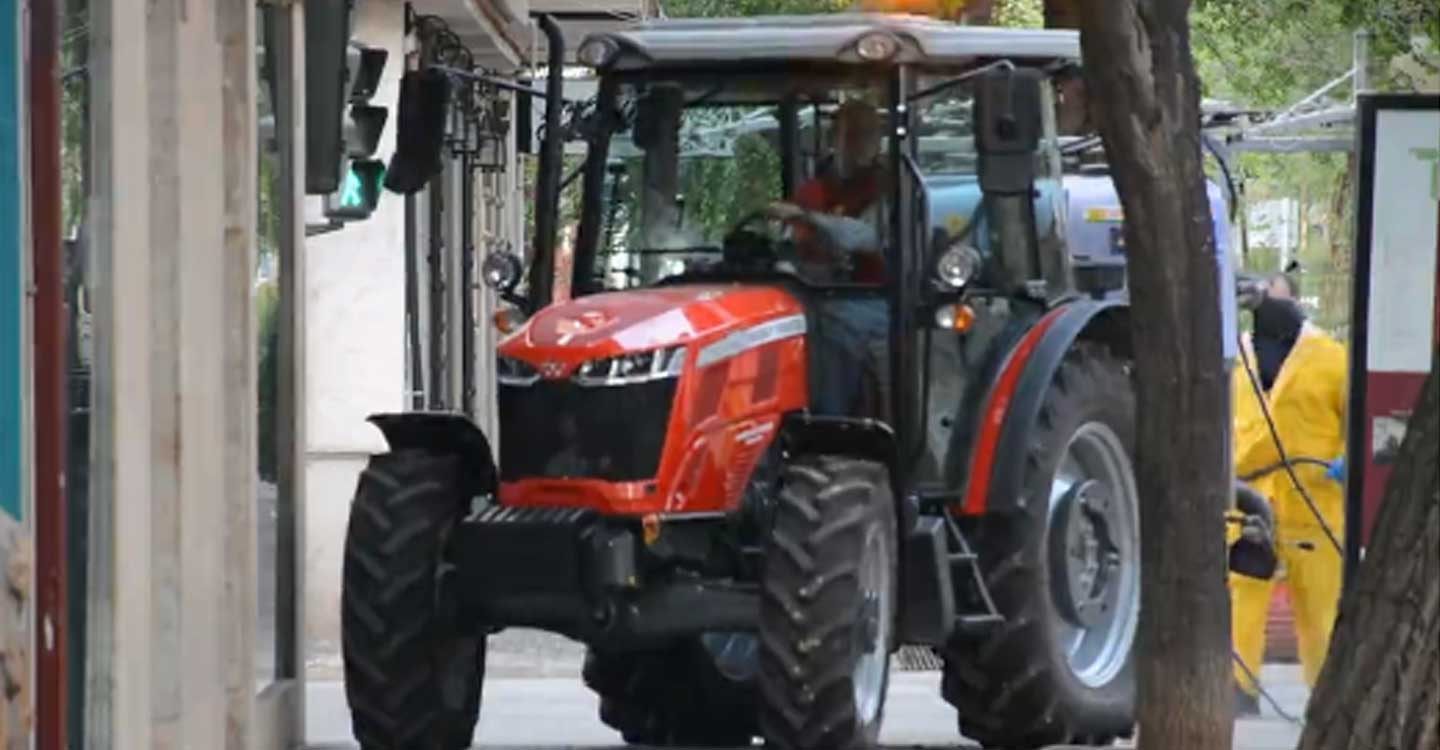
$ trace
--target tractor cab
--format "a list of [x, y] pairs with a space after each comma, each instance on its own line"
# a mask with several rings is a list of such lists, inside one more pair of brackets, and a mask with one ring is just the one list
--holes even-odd
[[[1001, 348], [1071, 293], [1052, 73], [1073, 69], [1079, 52], [1075, 34], [1055, 31], [995, 32], [904, 16], [842, 15], [733, 21], [664, 21], [586, 39], [576, 56], [599, 73], [599, 96], [566, 131], [586, 145], [570, 287], [576, 298], [548, 308], [533, 298], [526, 332], [502, 346], [502, 417], [524, 426], [525, 438], [501, 441], [516, 461], [500, 460], [502, 472], [531, 455], [578, 451], [574, 434], [612, 432], [608, 425], [563, 422], [548, 437], [524, 407], [506, 408], [508, 389], [546, 361], [561, 375], [595, 366], [634, 367], [622, 354], [636, 352], [646, 365], [658, 361], [611, 336], [622, 319], [630, 340], [649, 350], [756, 328], [804, 333], [803, 373], [760, 361], [759, 395], [743, 411], [863, 420], [866, 431], [882, 430], [906, 463], [905, 483], [957, 481], [963, 472], [963, 394], [975, 376], [961, 362]], [[695, 411], [708, 414], [727, 388], [723, 377], [710, 372]], [[609, 346], [575, 348], [577, 327], [600, 333]], [[595, 454], [595, 463], [616, 465], [621, 457]], [[663, 421], [669, 410], [644, 410]]]

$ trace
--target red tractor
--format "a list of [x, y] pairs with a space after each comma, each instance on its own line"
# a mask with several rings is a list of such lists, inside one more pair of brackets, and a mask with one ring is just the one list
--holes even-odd
[[[1105, 741], [1130, 733], [1135, 695], [1133, 652], [1139, 603], [1138, 520], [1128, 313], [1122, 290], [1075, 282], [1077, 268], [1066, 241], [1063, 143], [1057, 132], [1055, 77], [1074, 74], [1080, 51], [1074, 32], [970, 28], [904, 16], [843, 16], [658, 22], [587, 38], [576, 55], [599, 73], [599, 95], [565, 127], [549, 120], [536, 207], [542, 215], [528, 276], [514, 257], [487, 258], [485, 278], [528, 317], [498, 348], [499, 452], [468, 418], [436, 412], [374, 416], [391, 449], [372, 458], [359, 483], [346, 542], [343, 612], [346, 681], [356, 736], [364, 748], [468, 748], [478, 717], [487, 636], [510, 626], [552, 630], [588, 645], [583, 678], [601, 697], [601, 718], [633, 744], [747, 746], [755, 736], [782, 750], [827, 750], [873, 746], [881, 724], [891, 657], [902, 646], [932, 647], [944, 658], [943, 689], [967, 738], [1004, 748]], [[549, 300], [561, 138], [586, 145], [570, 300]]]

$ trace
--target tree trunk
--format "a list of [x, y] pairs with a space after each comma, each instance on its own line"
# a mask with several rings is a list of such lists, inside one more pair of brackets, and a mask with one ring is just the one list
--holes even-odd
[[1410, 418], [1394, 471], [1390, 477], [1366, 556], [1343, 596], [1330, 650], [1308, 709], [1300, 750], [1434, 750], [1440, 747], [1440, 588], [1440, 467], [1435, 458], [1440, 452], [1440, 355], [1438, 351], [1417, 406]]
[[1228, 386], [1222, 363], [1217, 261], [1202, 168], [1198, 87], [1190, 51], [1186, 0], [1085, 0], [1080, 3], [1081, 43], [1088, 90], [1125, 215], [1138, 393], [1137, 481], [1141, 498], [1141, 617], [1137, 646], [1139, 744], [1151, 750], [1224, 750], [1232, 744], [1231, 654], [1223, 518], [1230, 490], [1226, 445]]

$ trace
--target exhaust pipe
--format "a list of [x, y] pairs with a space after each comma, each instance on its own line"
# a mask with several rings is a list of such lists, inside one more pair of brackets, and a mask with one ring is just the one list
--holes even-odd
[[564, 140], [560, 130], [563, 101], [563, 71], [565, 63], [565, 41], [560, 27], [551, 14], [539, 16], [539, 26], [546, 36], [548, 45], [548, 76], [546, 85], [545, 132], [539, 159], [535, 203], [535, 233], [530, 273], [528, 298], [532, 312], [546, 306], [552, 299], [555, 268], [554, 255], [558, 223], [559, 196]]

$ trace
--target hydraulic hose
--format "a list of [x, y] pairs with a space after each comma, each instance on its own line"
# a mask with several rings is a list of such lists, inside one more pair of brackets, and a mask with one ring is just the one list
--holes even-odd
[[[1240, 482], [1249, 483], [1284, 469], [1287, 464], [1281, 461], [1256, 471], [1239, 477]], [[1312, 457], [1296, 457], [1289, 460], [1289, 465], [1313, 465], [1328, 469], [1332, 462]]]

